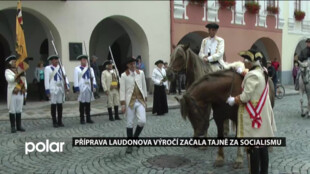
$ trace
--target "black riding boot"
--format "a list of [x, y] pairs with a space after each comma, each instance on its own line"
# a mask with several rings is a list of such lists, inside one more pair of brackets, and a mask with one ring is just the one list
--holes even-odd
[[60, 127], [64, 127], [64, 125], [62, 121], [62, 116], [63, 108], [62, 104], [57, 104], [57, 108], [58, 120], [58, 126]]
[[260, 174], [268, 174], [269, 160], [268, 147], [263, 147], [259, 149], [260, 151]]
[[[133, 137], [133, 128], [127, 128], [127, 138], [130, 139]], [[131, 146], [127, 146], [126, 153], [132, 153], [133, 147]]]
[[79, 102], [79, 106], [80, 118], [80, 124], [85, 124], [85, 119], [84, 115], [85, 111], [85, 103]]
[[134, 135], [134, 138], [138, 138], [143, 128], [144, 127], [140, 127], [142, 126], [137, 125]]
[[108, 108], [109, 119], [110, 121], [114, 121], [112, 110], [112, 108]]
[[21, 125], [21, 113], [16, 113], [16, 123], [17, 131], [19, 131], [24, 132], [25, 130]]
[[91, 120], [90, 111], [91, 111], [90, 107], [90, 103], [85, 103], [86, 107], [86, 122], [89, 123], [93, 123], [95, 122]]
[[[134, 138], [138, 138], [143, 128], [144, 127], [140, 127], [138, 124], [134, 133]], [[138, 148], [141, 146], [137, 146]]]
[[251, 174], [259, 174], [259, 168], [260, 170], [259, 165], [260, 167], [259, 162], [260, 164], [259, 148], [251, 148], [249, 149], [250, 153], [250, 168]]
[[118, 110], [118, 106], [114, 106], [115, 118], [115, 120], [121, 120], [121, 118], [119, 116]]
[[16, 133], [15, 120], [15, 114], [10, 114], [12, 113], [9, 114], [11, 126], [11, 133]]
[[54, 128], [58, 127], [56, 116], [56, 104], [51, 104], [51, 114], [53, 123], [53, 127], [56, 127]]

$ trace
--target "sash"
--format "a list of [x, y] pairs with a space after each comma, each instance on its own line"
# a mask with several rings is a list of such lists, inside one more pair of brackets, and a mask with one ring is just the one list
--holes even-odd
[[80, 74], [79, 77], [79, 82], [81, 78], [83, 75], [84, 77], [85, 72], [86, 73], [88, 69], [88, 67], [84, 67], [84, 68]]
[[[49, 83], [51, 80], [56, 74], [59, 70], [60, 66], [57, 66], [51, 74], [50, 76]], [[51, 68], [53, 71], [52, 67]]]
[[252, 101], [247, 102], [246, 107], [246, 109], [249, 114], [252, 121], [252, 128], [260, 128], [262, 123], [262, 119], [260, 115], [262, 111], [262, 109], [264, 105], [267, 98], [268, 93], [269, 89], [269, 86], [267, 82], [266, 85], [266, 86], [260, 98], [256, 107], [255, 108], [251, 102]]

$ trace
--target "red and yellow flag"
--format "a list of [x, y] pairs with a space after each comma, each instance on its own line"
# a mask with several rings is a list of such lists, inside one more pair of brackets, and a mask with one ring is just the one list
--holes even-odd
[[29, 65], [25, 62], [24, 62], [27, 57], [27, 51], [26, 46], [24, 33], [23, 26], [23, 19], [22, 14], [21, 1], [19, 0], [17, 3], [17, 7], [16, 24], [16, 51], [18, 55], [17, 56], [16, 66], [20, 71], [18, 72], [25, 71], [29, 68]]

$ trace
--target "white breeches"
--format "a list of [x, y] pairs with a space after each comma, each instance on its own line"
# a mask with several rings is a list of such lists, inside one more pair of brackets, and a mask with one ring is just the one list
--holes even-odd
[[63, 96], [64, 98], [63, 94], [64, 95], [62, 91], [60, 90], [58, 90], [58, 92], [56, 94], [54, 93], [49, 94], [51, 95], [50, 100], [51, 104], [59, 104], [63, 103]]
[[118, 106], [119, 104], [119, 93], [117, 89], [112, 89], [114, 90], [109, 91], [107, 103], [108, 108], [110, 108], [114, 106]]
[[11, 105], [10, 103], [9, 113], [14, 114], [18, 113], [22, 113], [23, 104], [24, 100], [24, 96], [22, 94], [18, 93], [17, 95], [13, 94], [11, 98]]
[[87, 87], [84, 91], [80, 91], [79, 98], [80, 100], [79, 101], [83, 103], [90, 103], [90, 102], [92, 98], [92, 94], [91, 89], [90, 91]]
[[131, 108], [128, 106], [126, 110], [127, 110], [127, 114], [126, 112], [127, 118], [127, 128], [133, 128], [133, 124], [135, 116], [139, 119], [138, 120], [137, 124], [141, 127], [143, 127], [146, 122], [146, 111], [144, 106], [137, 100], [136, 100], [134, 104], [133, 108]]

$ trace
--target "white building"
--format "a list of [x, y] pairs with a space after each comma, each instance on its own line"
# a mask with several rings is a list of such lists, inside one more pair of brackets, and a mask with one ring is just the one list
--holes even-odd
[[[49, 55], [55, 54], [51, 42], [50, 30], [55, 38], [55, 43], [63, 64], [66, 69], [69, 81], [73, 82], [73, 75], [74, 67], [80, 63], [74, 60], [69, 60], [69, 43], [81, 43], [86, 42], [86, 49], [90, 56], [95, 55], [99, 58], [98, 62], [100, 66], [108, 58], [109, 54], [108, 46], [111, 46], [118, 68], [123, 69], [124, 61], [127, 57], [141, 55], [142, 59], [146, 66], [146, 76], [149, 80], [155, 61], [159, 59], [166, 61], [170, 59], [170, 1], [22, 1], [22, 5], [24, 24], [24, 29], [28, 56], [35, 59], [29, 63], [31, 67], [27, 72], [27, 81], [31, 83], [34, 78], [34, 70], [41, 58], [44, 62]], [[15, 22], [17, 1], [0, 1], [0, 69], [1, 99], [5, 93], [6, 83], [4, 77], [4, 58], [9, 55], [15, 52]], [[83, 45], [83, 52], [85, 53]]]

